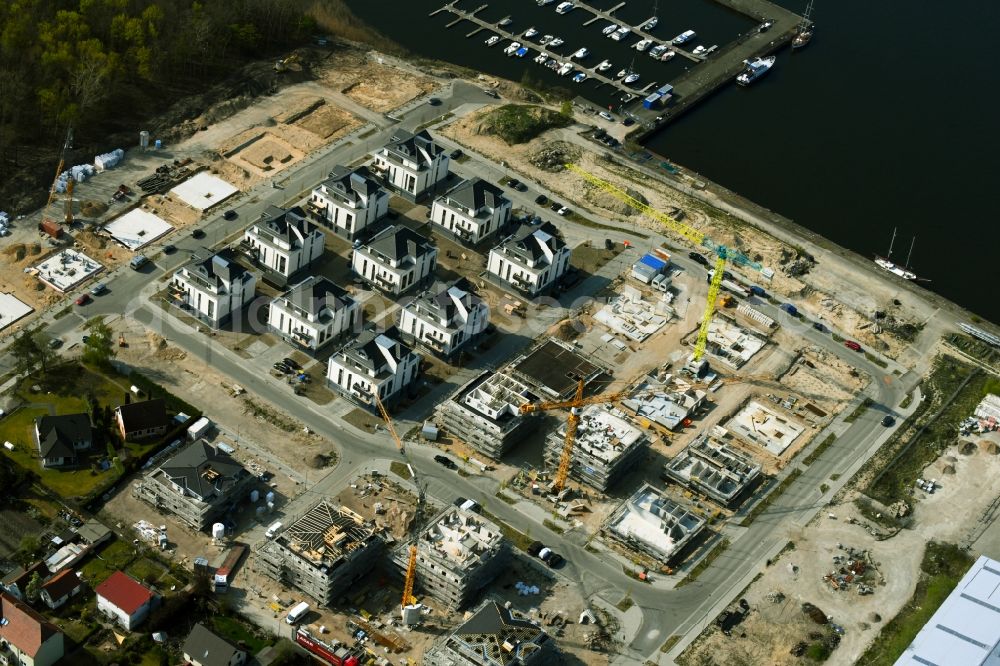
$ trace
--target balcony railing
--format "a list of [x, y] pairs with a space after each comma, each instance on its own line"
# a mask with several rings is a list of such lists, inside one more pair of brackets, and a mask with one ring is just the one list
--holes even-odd
[[304, 346], [310, 346], [312, 342], [313, 336], [308, 333], [304, 331], [299, 330], [295, 330], [291, 332], [291, 336], [293, 340]]

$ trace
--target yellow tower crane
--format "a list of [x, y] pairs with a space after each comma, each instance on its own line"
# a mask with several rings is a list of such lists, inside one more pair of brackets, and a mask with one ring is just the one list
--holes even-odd
[[[69, 126], [66, 136], [49, 195], [43, 215], [43, 220], [55, 221], [56, 217], [52, 213], [52, 207], [58, 195], [56, 188], [60, 176], [63, 172], [65, 168], [67, 155], [72, 146], [73, 140], [73, 128]], [[67, 184], [65, 207], [63, 218], [66, 223], [70, 223], [73, 221], [72, 212], [72, 197], [74, 182], [71, 178]]]
[[380, 399], [376, 391], [373, 395], [380, 414], [388, 429], [390, 434], [401, 453], [405, 453], [404, 445], [401, 439], [398, 435], [386, 408]]
[[714, 267], [715, 271], [710, 284], [705, 311], [702, 317], [698, 335], [695, 344], [693, 359], [698, 362], [704, 355], [711, 322], [716, 306], [718, 296], [724, 276], [724, 270], [727, 260], [759, 270], [762, 265], [752, 261], [740, 252], [729, 249], [712, 241], [702, 232], [681, 222], [637, 199], [615, 185], [596, 176], [574, 164], [565, 164], [567, 169], [581, 176], [589, 183], [603, 190], [634, 208], [660, 222], [669, 229], [697, 246], [704, 246], [715, 252], [716, 256]]
[[401, 608], [414, 604], [416, 600], [413, 595], [413, 591], [415, 579], [417, 552], [417, 546], [411, 545], [409, 549], [409, 558], [402, 597]]

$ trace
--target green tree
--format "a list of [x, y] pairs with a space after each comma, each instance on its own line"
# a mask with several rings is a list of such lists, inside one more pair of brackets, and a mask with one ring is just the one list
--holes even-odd
[[562, 104], [560, 110], [560, 114], [564, 117], [570, 119], [573, 117], [572, 104], [569, 100], [565, 100]]
[[47, 352], [39, 343], [35, 331], [25, 328], [15, 339], [8, 349], [15, 361], [15, 372], [19, 375], [27, 375], [40, 366], [45, 370], [47, 366]]
[[102, 321], [97, 321], [89, 327], [89, 336], [84, 346], [82, 357], [85, 363], [101, 367], [108, 366], [117, 353], [114, 344], [113, 332], [109, 326]]
[[37, 600], [42, 582], [39, 574], [36, 570], [32, 575], [26, 586], [25, 593], [26, 598], [30, 601], [33, 602]]

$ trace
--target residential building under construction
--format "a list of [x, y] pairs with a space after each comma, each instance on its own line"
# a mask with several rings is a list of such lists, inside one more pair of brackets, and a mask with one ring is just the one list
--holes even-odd
[[282, 583], [293, 586], [323, 604], [330, 605], [373, 569], [382, 552], [384, 544], [374, 525], [346, 507], [336, 507], [323, 499], [305, 514], [258, 549], [254, 557], [255, 569]]
[[701, 494], [725, 507], [735, 505], [760, 476], [761, 465], [748, 456], [724, 443], [713, 440], [706, 436], [702, 436], [693, 442], [664, 466], [664, 475], [667, 480], [675, 481], [693, 491]]
[[[572, 450], [569, 474], [573, 478], [603, 492], [616, 483], [643, 458], [648, 446], [648, 439], [642, 431], [625, 421], [617, 410], [608, 411], [603, 405], [588, 405], [580, 414]], [[544, 458], [546, 467], [552, 471], [558, 468], [563, 454], [567, 424], [563, 423], [561, 427], [549, 434], [545, 441]]]
[[529, 432], [537, 426], [539, 420], [521, 415], [520, 407], [537, 399], [527, 384], [502, 372], [486, 371], [459, 389], [453, 396], [438, 407], [436, 414], [438, 425], [476, 450], [497, 461]]
[[[469, 605], [483, 588], [491, 582], [507, 566], [510, 552], [509, 545], [497, 525], [474, 512], [451, 505], [416, 537], [417, 554], [415, 575], [417, 588], [452, 610], [456, 610]], [[409, 541], [396, 549], [392, 560], [404, 576], [408, 566], [410, 546]]]
[[646, 484], [614, 511], [605, 524], [605, 534], [629, 548], [643, 553], [665, 564], [675, 561], [683, 550], [691, 543], [706, 526], [706, 521], [649, 484]]
[[423, 663], [438, 666], [543, 666], [561, 662], [555, 641], [537, 624], [529, 620], [514, 609], [505, 607], [494, 601], [487, 601], [463, 624], [440, 640], [425, 655]]

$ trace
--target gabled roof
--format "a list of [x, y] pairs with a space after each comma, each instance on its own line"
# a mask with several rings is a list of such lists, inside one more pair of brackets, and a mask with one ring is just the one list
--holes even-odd
[[217, 493], [223, 494], [235, 483], [247, 473], [244, 467], [228, 454], [210, 445], [204, 440], [198, 440], [180, 451], [161, 465], [160, 470], [174, 483], [186, 489], [199, 498], [208, 498]]
[[382, 333], [370, 329], [363, 332], [341, 350], [343, 354], [360, 366], [370, 369], [377, 373], [387, 366], [391, 368], [413, 353], [411, 349], [398, 341], [398, 331], [394, 327]]
[[434, 250], [434, 246], [428, 238], [404, 226], [397, 225], [388, 227], [377, 234], [364, 246], [372, 252], [380, 254], [393, 261], [399, 261], [409, 256], [418, 258]]
[[61, 571], [41, 585], [41, 590], [46, 591], [51, 599], [58, 600], [70, 594], [82, 583], [73, 568], [68, 568]]
[[465, 278], [460, 278], [451, 284], [437, 283], [403, 307], [418, 313], [428, 313], [437, 318], [444, 318], [449, 323], [455, 315], [458, 307], [456, 301], [462, 305], [467, 313], [483, 302], [479, 296], [471, 292], [471, 286]]
[[361, 199], [367, 200], [378, 192], [380, 188], [379, 184], [374, 180], [366, 167], [362, 167], [352, 170], [338, 164], [329, 174], [329, 178], [321, 183], [322, 186], [353, 203], [361, 203]]
[[444, 152], [444, 148], [437, 144], [426, 130], [422, 130], [416, 134], [412, 134], [406, 130], [400, 129], [395, 132], [392, 138], [384, 147], [385, 151], [400, 158], [416, 162], [419, 167], [427, 164], [439, 155]]
[[203, 260], [197, 258], [185, 266], [188, 271], [217, 286], [231, 284], [247, 273], [246, 269], [235, 261], [236, 254], [231, 250], [226, 248]]
[[486, 603], [468, 620], [454, 631], [450, 640], [462, 643], [467, 650], [472, 650], [480, 660], [478, 663], [498, 666], [520, 664], [528, 661], [548, 638], [542, 629], [533, 623], [513, 616], [510, 610], [495, 602], [490, 601]]
[[493, 184], [478, 177], [464, 181], [442, 196], [446, 201], [466, 209], [470, 209], [475, 212], [483, 208], [497, 209], [509, 202], [500, 188]]
[[281, 239], [291, 244], [295, 242], [298, 237], [294, 230], [298, 231], [303, 236], [307, 236], [317, 228], [307, 220], [305, 212], [299, 207], [284, 209], [270, 204], [261, 214], [256, 225], [276, 238]]
[[525, 261], [532, 261], [536, 262], [547, 257], [543, 245], [553, 254], [565, 247], [565, 242], [559, 238], [557, 229], [550, 223], [546, 222], [539, 226], [523, 224], [510, 236], [499, 245], [509, 253]]
[[0, 638], [14, 646], [20, 651], [34, 658], [43, 644], [53, 636], [60, 633], [56, 627], [35, 611], [6, 593], [0, 593]]
[[43, 458], [68, 457], [76, 457], [76, 451], [72, 443], [79, 441], [92, 441], [90, 416], [85, 413], [47, 416], [39, 417], [36, 422], [39, 438], [40, 453]]
[[318, 315], [325, 307], [335, 312], [350, 306], [354, 301], [347, 291], [325, 277], [319, 276], [310, 276], [287, 291], [282, 297], [295, 307], [311, 315]]
[[228, 666], [234, 656], [241, 651], [227, 641], [212, 632], [202, 624], [198, 623], [194, 627], [183, 644], [182, 652], [203, 666]]
[[122, 405], [116, 410], [120, 415], [125, 433], [157, 428], [168, 425], [168, 420], [164, 398], [158, 398], [141, 402], [131, 403]]
[[121, 571], [116, 571], [95, 589], [96, 594], [106, 600], [126, 614], [131, 615], [154, 597], [151, 591], [129, 576]]

